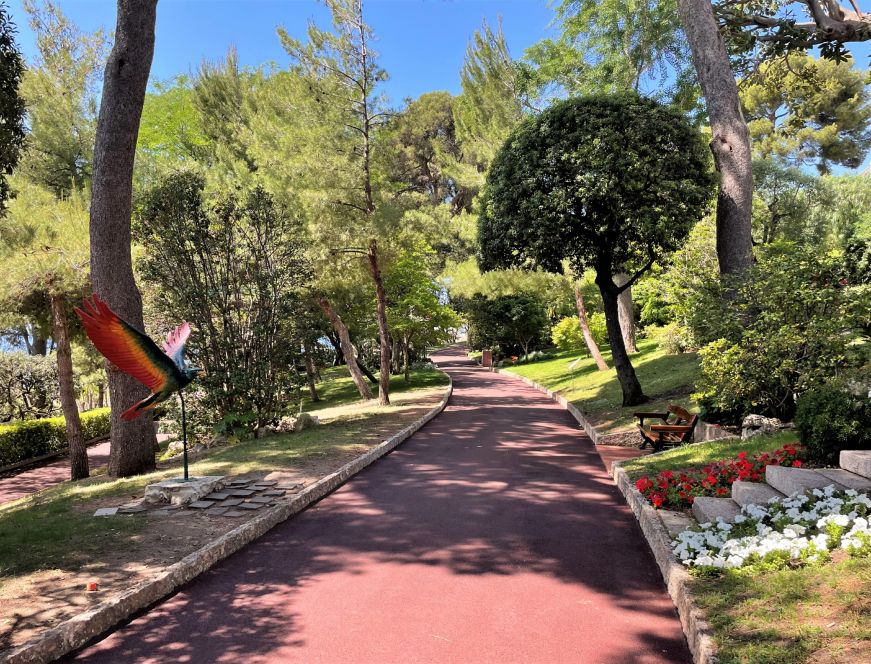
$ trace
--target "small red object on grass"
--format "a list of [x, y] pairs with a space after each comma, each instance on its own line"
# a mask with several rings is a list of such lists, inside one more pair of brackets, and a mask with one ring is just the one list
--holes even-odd
[[89, 592], [93, 592], [98, 590], [98, 586], [97, 582], [88, 582], [86, 586], [86, 591]]

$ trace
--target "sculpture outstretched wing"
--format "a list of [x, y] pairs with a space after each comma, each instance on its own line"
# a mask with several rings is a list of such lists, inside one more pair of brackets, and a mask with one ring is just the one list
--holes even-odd
[[185, 322], [174, 330], [168, 334], [167, 338], [163, 345], [166, 355], [170, 357], [174, 363], [180, 370], [184, 368], [184, 355], [186, 343], [191, 333], [191, 328], [189, 323]]
[[158, 392], [165, 388], [173, 373], [175, 366], [172, 360], [149, 338], [131, 326], [119, 317], [95, 293], [91, 300], [84, 300], [84, 310], [75, 307], [76, 312], [82, 321], [87, 335], [98, 349], [111, 363], [143, 384], [153, 392]]

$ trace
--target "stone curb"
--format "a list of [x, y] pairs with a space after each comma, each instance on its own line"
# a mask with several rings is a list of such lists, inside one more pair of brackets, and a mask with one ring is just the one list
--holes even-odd
[[50, 629], [0, 658], [0, 662], [11, 664], [47, 663], [68, 654], [143, 609], [157, 602], [220, 561], [261, 536], [274, 527], [332, 492], [366, 467], [393, 450], [445, 409], [454, 389], [450, 375], [448, 387], [440, 403], [422, 417], [360, 456], [306, 488], [291, 501], [271, 508], [175, 563], [156, 576], [113, 598]]
[[[672, 539], [655, 509], [648, 504], [629, 478], [619, 461], [612, 462], [612, 478], [623, 495], [636, 518], [659, 567], [668, 591], [676, 607], [695, 664], [718, 664], [712, 629], [700, 608], [696, 605], [689, 587], [690, 576], [685, 568], [672, 553]], [[595, 444], [605, 444], [610, 435], [600, 435], [576, 407], [563, 397], [529, 379], [498, 367], [494, 371], [512, 376], [542, 392], [561, 405], [576, 419]]]
[[691, 577], [685, 568], [672, 553], [672, 539], [656, 511], [644, 498], [621, 466], [619, 460], [612, 463], [612, 477], [636, 517], [649, 546], [659, 567], [669, 593], [677, 609], [686, 638], [695, 664], [717, 664], [716, 648], [712, 628], [705, 618], [703, 611], [697, 606], [689, 585]]
[[[560, 404], [575, 418], [586, 433], [593, 441], [597, 445], [610, 445], [612, 442], [619, 443], [621, 438], [625, 436], [627, 432], [623, 432], [611, 434], [604, 434], [598, 431], [586, 418], [580, 410], [559, 393], [552, 391], [530, 379], [503, 368], [493, 368], [493, 372], [504, 374], [520, 380], [530, 386], [546, 394], [554, 401]], [[638, 435], [633, 430], [632, 435]]]

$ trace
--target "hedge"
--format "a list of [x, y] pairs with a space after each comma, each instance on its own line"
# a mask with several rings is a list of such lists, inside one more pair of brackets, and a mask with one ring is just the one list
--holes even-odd
[[[0, 425], [0, 467], [17, 463], [55, 452], [65, 451], [68, 446], [66, 436], [64, 417], [55, 417], [36, 420], [29, 420]], [[103, 408], [81, 413], [81, 421], [83, 437], [86, 441], [108, 436], [110, 429], [110, 408]]]

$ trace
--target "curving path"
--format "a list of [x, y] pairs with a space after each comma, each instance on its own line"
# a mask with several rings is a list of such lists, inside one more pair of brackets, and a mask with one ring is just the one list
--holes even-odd
[[299, 516], [283, 524], [181, 589], [178, 593], [72, 659], [82, 662], [288, 662], [325, 663], [506, 662], [612, 664], [691, 662], [678, 619], [631, 512], [604, 471], [595, 448], [564, 410], [518, 380], [471, 367], [461, 349], [450, 349], [435, 358], [454, 378], [455, 391], [449, 408], [398, 449]]
[[[55, 484], [69, 480], [70, 476], [70, 464], [69, 457], [65, 456], [59, 460], [5, 477], [0, 478], [0, 505], [36, 492]], [[89, 466], [91, 471], [106, 465], [109, 459], [110, 449], [109, 440], [88, 447]]]

